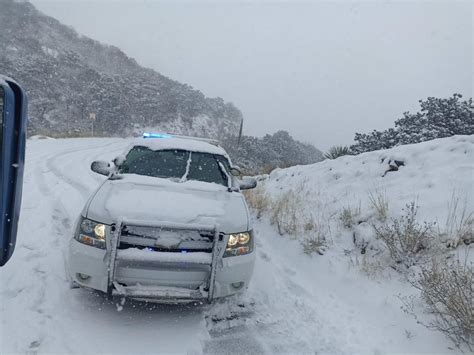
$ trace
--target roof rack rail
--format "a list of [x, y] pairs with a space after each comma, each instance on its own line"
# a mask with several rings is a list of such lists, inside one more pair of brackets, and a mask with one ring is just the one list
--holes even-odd
[[158, 132], [160, 133], [143, 133], [143, 138], [173, 138], [184, 139], [195, 140], [209, 143], [214, 145], [219, 146], [219, 141], [216, 139], [197, 137], [181, 135], [170, 133]]

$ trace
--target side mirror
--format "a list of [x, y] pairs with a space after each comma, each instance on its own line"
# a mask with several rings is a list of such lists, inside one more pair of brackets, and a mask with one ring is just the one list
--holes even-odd
[[236, 166], [232, 166], [230, 169], [230, 172], [232, 176], [240, 176], [242, 173], [240, 167]]
[[26, 134], [27, 112], [27, 96], [20, 86], [10, 78], [0, 75], [0, 145], [1, 149], [0, 164], [0, 266], [4, 266], [13, 254], [16, 242], [18, 222], [20, 212], [22, 192]]
[[91, 165], [91, 170], [99, 174], [103, 175], [108, 176], [112, 173], [112, 169], [109, 163], [105, 161], [94, 161]]
[[125, 160], [125, 156], [121, 155], [119, 156], [117, 156], [113, 161], [113, 162], [116, 167], [120, 167], [124, 162]]
[[244, 177], [240, 182], [240, 186], [239, 184], [240, 190], [246, 190], [255, 188], [257, 185], [257, 181], [255, 178], [251, 177]]

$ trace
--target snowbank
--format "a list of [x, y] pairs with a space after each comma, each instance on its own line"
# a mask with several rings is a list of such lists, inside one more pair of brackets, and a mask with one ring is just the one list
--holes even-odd
[[[322, 213], [326, 220], [334, 219], [344, 207], [361, 207], [362, 211], [376, 212], [371, 209], [371, 196], [383, 195], [387, 199], [391, 217], [400, 214], [407, 203], [415, 200], [419, 206], [419, 219], [444, 223], [448, 210], [448, 205], [453, 194], [465, 201], [469, 210], [474, 211], [474, 136], [455, 136], [450, 138], [438, 139], [418, 144], [401, 146], [392, 149], [371, 152], [353, 156], [346, 156], [333, 160], [328, 160], [308, 166], [298, 166], [286, 169], [277, 169], [262, 181], [274, 197], [289, 190], [303, 191], [307, 205], [315, 213]], [[396, 171], [390, 171], [396, 162], [404, 162]], [[320, 211], [314, 211], [316, 206]]]

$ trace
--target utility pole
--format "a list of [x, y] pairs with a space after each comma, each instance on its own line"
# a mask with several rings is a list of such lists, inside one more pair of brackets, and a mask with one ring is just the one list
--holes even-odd
[[242, 137], [243, 129], [243, 127], [244, 121], [242, 117], [239, 129], [239, 133], [237, 141], [237, 149], [239, 148]]
[[66, 101], [66, 135], [69, 136], [70, 127], [69, 124], [69, 104], [67, 98]]
[[92, 112], [90, 114], [89, 112], [89, 117], [91, 121], [91, 136], [94, 137], [94, 123], [96, 119], [96, 113]]

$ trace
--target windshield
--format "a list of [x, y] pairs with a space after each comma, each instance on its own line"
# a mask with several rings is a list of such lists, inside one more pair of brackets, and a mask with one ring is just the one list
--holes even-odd
[[140, 146], [134, 146], [128, 153], [125, 160], [120, 169], [120, 173], [127, 174], [133, 174], [164, 178], [168, 178], [177, 181], [197, 180], [198, 181], [220, 184], [226, 186], [228, 185], [228, 178], [229, 164], [226, 158], [222, 156], [207, 153], [184, 151], [186, 150], [152, 150], [146, 147]]

